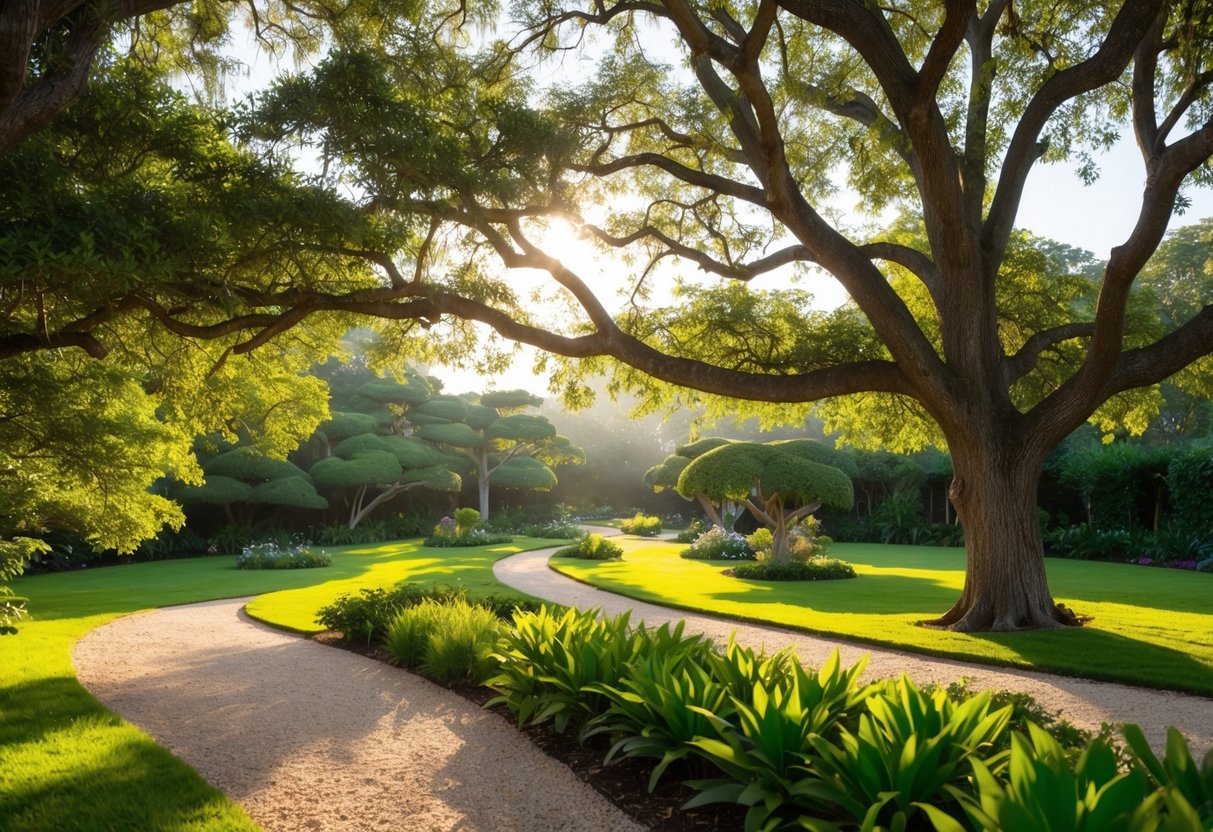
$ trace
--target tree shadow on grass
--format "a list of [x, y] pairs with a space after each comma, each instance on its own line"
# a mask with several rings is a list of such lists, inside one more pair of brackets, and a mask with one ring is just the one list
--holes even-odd
[[723, 602], [750, 604], [782, 603], [826, 613], [857, 613], [891, 615], [919, 615], [924, 618], [942, 614], [954, 603], [959, 594], [959, 589], [932, 578], [881, 574], [862, 574], [855, 578], [820, 581], [777, 582], [734, 579], [740, 585], [736, 591], [705, 592], [704, 597]]
[[[0, 731], [4, 776], [0, 778], [0, 830], [30, 832], [96, 832], [102, 830], [202, 828], [221, 830], [256, 830], [218, 791], [193, 774], [167, 751], [146, 739], [138, 738], [119, 718], [99, 706], [74, 679], [55, 677], [5, 688], [0, 694], [4, 705]], [[72, 748], [66, 752], [48, 751], [58, 743]]]
[[[1001, 645], [1037, 669], [1104, 681], [1120, 681], [1145, 687], [1182, 691], [1209, 697], [1213, 696], [1213, 667], [1183, 651], [1090, 626], [1080, 628], [1006, 633], [970, 633], [972, 638]], [[1213, 720], [1213, 706], [1209, 716]]]

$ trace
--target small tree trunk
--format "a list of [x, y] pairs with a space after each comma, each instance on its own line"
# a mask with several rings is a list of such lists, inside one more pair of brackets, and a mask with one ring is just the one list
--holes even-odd
[[478, 456], [478, 476], [477, 480], [479, 496], [479, 509], [482, 520], [489, 520], [490, 474], [488, 468], [488, 452], [481, 452]]
[[1023, 449], [988, 440], [975, 448], [952, 443], [955, 474], [949, 493], [965, 531], [966, 561], [965, 585], [959, 601], [940, 618], [922, 624], [963, 632], [998, 631], [1057, 627], [1081, 623], [1071, 611], [1054, 603], [1048, 587], [1036, 508], [1036, 493], [1040, 462], [1029, 460]]
[[700, 494], [695, 496], [712, 525], [723, 528], [723, 522], [720, 515], [712, 501], [704, 495]]

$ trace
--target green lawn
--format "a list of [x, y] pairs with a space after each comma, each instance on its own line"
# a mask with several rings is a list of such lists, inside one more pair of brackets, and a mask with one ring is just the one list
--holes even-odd
[[831, 553], [854, 564], [858, 579], [812, 583], [766, 583], [742, 581], [721, 575], [729, 563], [682, 560], [678, 544], [615, 538], [627, 549], [621, 562], [593, 562], [561, 559], [551, 562], [559, 571], [594, 585], [641, 600], [832, 635], [855, 641], [993, 664], [1035, 668], [1071, 675], [1213, 695], [1213, 575], [1119, 564], [1048, 559], [1047, 568], [1054, 597], [1080, 613], [1095, 617], [1085, 628], [1055, 631], [972, 635], [935, 631], [913, 625], [917, 621], [939, 615], [955, 601], [963, 584], [964, 553], [956, 549], [836, 543]]
[[312, 620], [315, 609], [343, 592], [407, 579], [430, 583], [463, 583], [472, 593], [480, 589], [501, 590], [491, 577], [491, 563], [508, 554], [553, 543], [520, 537], [514, 544], [474, 549], [427, 549], [413, 542], [335, 549], [331, 568], [272, 571], [236, 570], [233, 556], [136, 564], [22, 578], [13, 585], [18, 594], [29, 597], [34, 620], [23, 622], [19, 635], [0, 637], [0, 832], [127, 832], [131, 830], [210, 832], [257, 829], [241, 809], [141, 732], [99, 705], [77, 682], [69, 659], [73, 644], [88, 631], [120, 615], [144, 609], [220, 598], [271, 593], [258, 601], [259, 617], [278, 625], [304, 631], [320, 629]]

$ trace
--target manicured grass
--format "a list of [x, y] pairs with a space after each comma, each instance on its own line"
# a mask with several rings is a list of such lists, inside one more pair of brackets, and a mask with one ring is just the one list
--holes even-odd
[[733, 563], [685, 560], [677, 556], [683, 545], [620, 539], [626, 553], [620, 562], [552, 561], [556, 569], [585, 582], [641, 600], [832, 635], [849, 640], [992, 664], [1025, 667], [1090, 678], [1213, 695], [1213, 575], [1119, 564], [1050, 559], [1046, 563], [1054, 598], [1095, 619], [1082, 629], [974, 635], [936, 631], [915, 626], [915, 622], [942, 614], [955, 601], [963, 585], [964, 553], [957, 549], [836, 543], [830, 554], [853, 563], [858, 579], [809, 583], [749, 582], [721, 575]]
[[522, 549], [552, 546], [552, 542], [519, 537], [514, 544], [474, 549], [425, 549], [417, 541], [333, 550], [333, 566], [321, 569], [251, 571], [235, 569], [233, 556], [147, 563], [22, 578], [15, 583], [17, 593], [29, 597], [34, 620], [23, 622], [19, 635], [0, 637], [0, 832], [126, 832], [131, 829], [170, 832], [220, 832], [258, 829], [241, 809], [143, 733], [102, 707], [77, 681], [69, 657], [73, 645], [86, 632], [118, 616], [143, 609], [271, 592], [272, 602], [261, 601], [262, 619], [297, 630], [316, 631], [314, 609], [343, 592], [407, 579], [430, 583], [461, 583], [473, 593], [478, 590], [505, 591], [491, 579], [492, 562]]

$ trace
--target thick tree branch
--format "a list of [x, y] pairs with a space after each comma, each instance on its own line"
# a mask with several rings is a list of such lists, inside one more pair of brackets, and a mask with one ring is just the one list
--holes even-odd
[[1009, 386], [1028, 374], [1036, 365], [1042, 353], [1047, 349], [1067, 340], [1091, 337], [1095, 325], [1091, 322], [1074, 322], [1034, 333], [1013, 356], [1007, 357], [1004, 361], [1005, 386]]
[[1001, 262], [1012, 232], [1028, 176], [1034, 163], [1045, 151], [1039, 139], [1046, 124], [1062, 105], [1080, 95], [1111, 83], [1120, 77], [1160, 12], [1162, 0], [1130, 0], [1121, 6], [1100, 48], [1088, 59], [1058, 72], [1046, 81], [1031, 99], [1013, 134], [1003, 159], [999, 180], [982, 232], [983, 246], [992, 260]]

